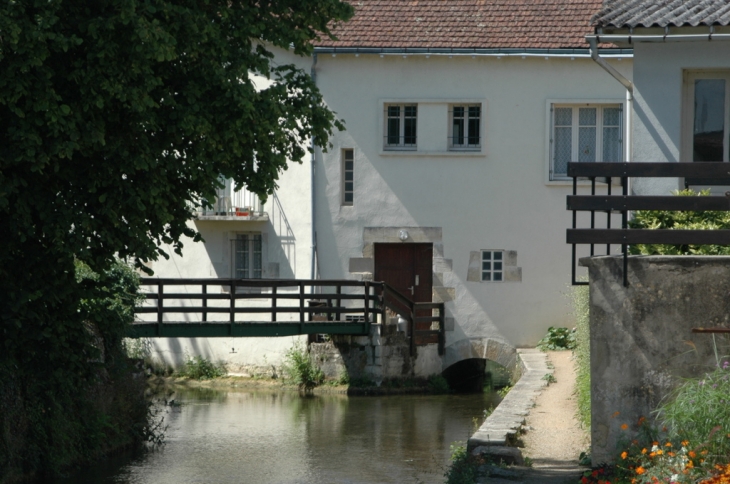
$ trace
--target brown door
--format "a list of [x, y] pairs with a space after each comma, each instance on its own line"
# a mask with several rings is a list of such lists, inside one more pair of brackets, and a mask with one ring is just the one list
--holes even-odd
[[[375, 265], [374, 280], [387, 283], [413, 302], [432, 302], [432, 266], [433, 248], [431, 243], [376, 243], [374, 247]], [[416, 323], [416, 329], [428, 330], [431, 326], [430, 322]], [[417, 316], [431, 316], [431, 310], [418, 311]], [[423, 344], [430, 341], [421, 341], [417, 340], [417, 344]]]

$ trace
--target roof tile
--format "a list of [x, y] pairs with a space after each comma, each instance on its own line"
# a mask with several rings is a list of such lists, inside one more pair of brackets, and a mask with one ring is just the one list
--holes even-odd
[[725, 26], [730, 25], [730, 0], [605, 0], [602, 9], [592, 18], [591, 23], [598, 27], [612, 27], [621, 28], [715, 25]]

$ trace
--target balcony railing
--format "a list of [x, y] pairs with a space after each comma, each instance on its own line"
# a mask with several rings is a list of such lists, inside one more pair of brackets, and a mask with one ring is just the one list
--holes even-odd
[[231, 180], [226, 180], [226, 186], [218, 191], [218, 195], [215, 200], [212, 207], [206, 208], [202, 207], [197, 210], [198, 217], [239, 217], [258, 218], [266, 215], [264, 211], [264, 204], [262, 204], [257, 194], [251, 192], [244, 188], [236, 191], [233, 190], [233, 184]]

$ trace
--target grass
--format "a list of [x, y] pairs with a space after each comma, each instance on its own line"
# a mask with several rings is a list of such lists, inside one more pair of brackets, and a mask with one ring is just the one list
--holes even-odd
[[590, 376], [590, 344], [589, 321], [589, 286], [583, 285], [581, 286], [572, 286], [569, 295], [572, 305], [572, 310], [576, 325], [574, 354], [576, 363], [576, 394], [578, 419], [583, 428], [589, 430], [591, 425]]
[[311, 393], [314, 388], [322, 384], [325, 380], [325, 376], [323, 372], [317, 365], [305, 346], [301, 342], [297, 342], [293, 347], [289, 349], [285, 355], [282, 370], [286, 381], [290, 383], [298, 386], [299, 390], [305, 393]]
[[207, 359], [201, 356], [196, 356], [192, 357], [188, 356], [184, 366], [178, 371], [178, 375], [180, 376], [198, 380], [204, 380], [218, 378], [226, 375], [226, 370], [225, 365], [214, 363]]

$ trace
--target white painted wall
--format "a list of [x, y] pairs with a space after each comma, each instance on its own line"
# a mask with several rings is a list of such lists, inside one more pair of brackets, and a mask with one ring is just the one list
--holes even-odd
[[[634, 71], [635, 99], [633, 141], [633, 160], [639, 162], [686, 161], [691, 160], [680, 160], [682, 141], [682, 108], [683, 76], [684, 70], [709, 69], [730, 69], [730, 41], [701, 41], [661, 43], [637, 42], [634, 47], [635, 64]], [[635, 180], [633, 186], [636, 193], [664, 195], [680, 187], [677, 179]]]
[[[227, 278], [232, 276], [231, 239], [239, 232], [258, 232], [264, 235], [263, 264], [265, 272], [269, 263], [278, 264], [278, 273], [264, 273], [264, 278], [309, 279], [311, 275], [311, 195], [310, 182], [311, 164], [310, 157], [306, 156], [303, 163], [289, 163], [288, 169], [281, 174], [278, 183], [281, 188], [267, 200], [264, 209], [269, 218], [265, 221], [241, 220], [228, 221], [220, 220], [196, 220], [189, 222], [190, 226], [201, 233], [205, 242], [195, 243], [190, 239], [184, 241], [183, 257], [176, 255], [169, 246], [165, 248], [171, 257], [168, 261], [162, 258], [151, 265], [157, 278]], [[282, 337], [277, 338], [153, 338], [149, 340], [155, 356], [169, 365], [177, 366], [184, 362], [186, 356], [201, 355], [213, 361], [227, 362], [229, 371], [233, 373], [250, 371], [273, 365], [279, 366], [285, 353], [300, 337]], [[312, 59], [299, 58], [286, 51], [275, 50], [278, 64], [294, 63], [309, 72]], [[269, 80], [256, 76], [255, 83], [262, 88], [270, 84]], [[200, 305], [200, 300], [179, 301], [184, 305]], [[191, 292], [200, 292], [200, 287], [184, 288]], [[285, 320], [284, 316], [280, 315], [279, 320]], [[261, 319], [267, 319], [263, 314]]]
[[[455, 318], [455, 331], [447, 333], [447, 345], [465, 338], [490, 337], [519, 346], [534, 345], [550, 326], [572, 326], [566, 294], [570, 281], [570, 248], [565, 242], [565, 231], [571, 223], [571, 215], [564, 207], [570, 188], [566, 182], [546, 182], [549, 125], [548, 100], [625, 100], [625, 89], [590, 59], [520, 58], [422, 56], [332, 55], [320, 54], [317, 66], [317, 82], [330, 108], [346, 121], [347, 131], [335, 136], [333, 150], [318, 157], [316, 189], [318, 251], [322, 278], [357, 278], [349, 272], [349, 258], [363, 257], [363, 227], [443, 227], [443, 256], [453, 261], [453, 272], [444, 272], [444, 286], [455, 288], [456, 300], [447, 304], [447, 316]], [[448, 126], [447, 103], [465, 99], [484, 100], [485, 150], [480, 155], [444, 153]], [[419, 146], [429, 153], [383, 153], [383, 101], [419, 101]], [[517, 250], [517, 265], [522, 268], [522, 283], [466, 282], [469, 252], [484, 249]], [[355, 201], [352, 207], [340, 206], [340, 153], [343, 148], [355, 149]], [[631, 59], [610, 61], [618, 69], [631, 78]]]

